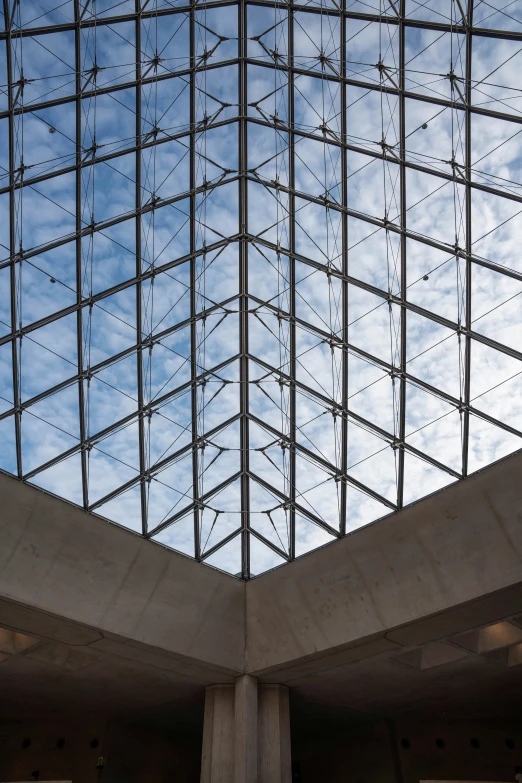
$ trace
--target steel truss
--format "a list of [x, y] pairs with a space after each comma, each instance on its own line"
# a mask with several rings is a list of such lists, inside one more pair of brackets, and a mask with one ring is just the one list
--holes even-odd
[[[321, 0], [314, 4], [244, 1], [183, 4], [150, 0], [115, 3], [77, 0], [38, 14], [38, 2], [3, 0], [5, 61], [4, 106], [0, 105], [0, 130], [6, 128], [7, 165], [0, 169], [0, 208], [10, 232], [0, 263], [8, 291], [9, 317], [3, 315], [0, 348], [12, 382], [1, 387], [0, 427], [5, 426], [3, 469], [144, 535], [246, 579], [392, 511], [476, 469], [469, 450], [479, 450], [469, 428], [479, 422], [510, 443], [492, 450], [490, 460], [521, 446], [522, 428], [515, 417], [489, 410], [488, 392], [522, 373], [510, 371], [522, 358], [521, 344], [477, 323], [475, 279], [482, 269], [507, 290], [490, 312], [515, 299], [522, 283], [522, 265], [502, 261], [475, 247], [484, 232], [472, 210], [481, 197], [513, 211], [487, 232], [499, 231], [518, 215], [522, 185], [511, 176], [480, 168], [479, 162], [496, 151], [494, 143], [477, 162], [475, 121], [499, 122], [512, 140], [519, 132], [522, 114], [513, 104], [520, 91], [513, 85], [475, 77], [475, 41], [487, 42], [496, 74], [519, 52], [498, 56], [503, 41], [522, 45], [522, 23], [498, 6], [495, 26], [471, 0], [447, 0], [444, 6], [404, 0], [375, 0], [372, 13], [360, 3]], [[413, 246], [419, 254], [433, 252], [455, 267], [453, 318], [436, 302], [417, 295], [419, 280], [428, 282], [440, 267], [426, 267], [418, 281], [409, 270]], [[440, 114], [451, 119], [451, 155], [446, 159], [412, 147], [412, 137], [427, 130]], [[456, 389], [415, 360], [449, 339], [457, 345]], [[413, 436], [453, 413], [459, 422], [459, 464], [443, 449]], [[35, 195], [73, 217], [66, 230], [33, 232]], [[383, 171], [379, 191], [385, 214], [368, 208], [353, 178], [370, 165]], [[472, 378], [488, 371], [472, 363], [477, 351], [488, 350], [511, 367], [477, 395]], [[444, 187], [453, 192], [453, 226], [442, 236], [431, 228], [438, 207], [427, 200]], [[33, 121], [72, 145], [59, 154], [34, 158]], [[367, 138], [359, 128], [353, 106], [368, 99], [379, 102], [380, 137]], [[37, 285], [68, 289], [45, 310], [23, 304], [32, 296], [26, 272], [40, 274]], [[102, 351], [99, 313], [131, 328], [133, 338]], [[23, 433], [33, 419], [55, 428], [58, 447], [42, 452]], [[440, 40], [451, 41], [449, 59], [435, 72], [410, 65]], [[394, 412], [384, 427], [379, 409], [360, 408], [358, 396], [377, 383]], [[109, 168], [133, 203], [111, 215], [98, 212], [106, 189], [117, 202], [119, 188], [103, 178]], [[95, 247], [106, 239], [133, 256], [133, 270], [117, 275], [115, 257], [106, 251], [102, 268]], [[121, 406], [107, 417], [93, 413], [99, 382], [121, 394]], [[105, 35], [125, 40], [133, 62], [112, 62], [97, 37]], [[67, 324], [76, 342], [73, 361], [44, 335]], [[368, 30], [379, 35], [374, 58], [359, 63], [352, 51]], [[383, 238], [383, 258], [361, 263], [356, 247], [376, 235]], [[389, 355], [374, 346], [378, 327], [370, 314], [388, 312]], [[51, 411], [70, 402], [76, 392], [77, 419], [72, 434]], [[114, 132], [99, 144], [103, 98], [112, 99]], [[117, 135], [123, 106], [134, 114], [132, 134]], [[51, 354], [69, 364], [69, 370], [41, 372]], [[34, 385], [26, 359], [27, 345], [41, 361]], [[393, 463], [393, 488], [379, 481], [385, 458]], [[116, 479], [95, 485], [94, 460]], [[73, 468], [81, 480], [81, 497], [67, 492]], [[72, 275], [52, 263], [72, 250]], [[408, 414], [421, 398], [428, 400], [423, 421]], [[425, 199], [429, 224], [409, 217]], [[50, 76], [27, 46], [45, 49]], [[430, 183], [430, 194], [417, 197], [413, 177]], [[367, 341], [353, 326], [366, 317], [372, 325]], [[186, 165], [187, 169], [165, 195], [164, 181]], [[410, 338], [410, 323], [420, 336], [434, 330], [432, 344]], [[232, 101], [219, 91], [231, 77], [237, 96]], [[372, 380], [359, 379], [353, 367], [372, 368]], [[306, 282], [309, 277], [325, 290], [322, 300]], [[74, 178], [73, 198], [57, 186]], [[382, 460], [362, 474], [360, 466], [379, 455]], [[160, 88], [172, 101], [165, 110], [158, 97]], [[423, 121], [414, 129], [409, 119], [414, 110]], [[59, 18], [63, 6], [71, 6], [71, 18]], [[374, 504], [371, 518], [361, 510], [368, 501]], [[53, 58], [61, 63], [65, 74], [53, 72]], [[358, 294], [370, 303], [361, 315]], [[125, 296], [127, 316], [116, 304]], [[170, 57], [162, 56], [178, 35]], [[380, 263], [386, 274], [371, 271]]]

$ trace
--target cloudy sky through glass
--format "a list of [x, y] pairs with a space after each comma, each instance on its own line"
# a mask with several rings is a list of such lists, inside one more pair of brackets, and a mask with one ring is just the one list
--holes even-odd
[[0, 469], [171, 548], [246, 578], [291, 560], [444, 487], [522, 447], [522, 179], [522, 0], [343, 0], [184, 3], [172, 0], [6, 0], [0, 12]]

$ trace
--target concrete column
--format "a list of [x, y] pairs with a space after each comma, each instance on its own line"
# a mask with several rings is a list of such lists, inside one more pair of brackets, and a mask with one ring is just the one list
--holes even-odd
[[213, 685], [206, 688], [202, 756], [201, 783], [229, 783], [234, 780], [234, 736], [235, 714], [235, 685]]
[[256, 678], [245, 675], [236, 679], [235, 694], [235, 741], [234, 752], [235, 772], [234, 783], [257, 783], [258, 729], [258, 686]]
[[234, 685], [213, 685], [206, 689], [201, 777], [201, 783], [291, 783], [290, 726], [288, 688], [277, 685], [258, 685], [257, 680], [249, 675], [238, 677]]
[[259, 685], [258, 702], [258, 774], [257, 783], [291, 783], [290, 715], [289, 710], [289, 692], [286, 686], [274, 684]]

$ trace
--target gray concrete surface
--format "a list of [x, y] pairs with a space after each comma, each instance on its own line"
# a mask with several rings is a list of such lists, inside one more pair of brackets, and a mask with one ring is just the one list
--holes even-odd
[[0, 475], [0, 623], [54, 638], [67, 627], [83, 637], [83, 641], [111, 652], [127, 650], [128, 655], [141, 657], [149, 652], [198, 662], [202, 666], [233, 673], [244, 670], [244, 585], [232, 577], [197, 563], [86, 513], [82, 510], [4, 475]]
[[313, 658], [337, 656], [341, 664], [343, 649], [352, 648], [350, 655], [366, 657], [365, 645], [379, 645], [390, 650], [394, 646], [420, 644], [499, 619], [522, 610], [522, 454], [516, 454], [465, 480], [348, 537], [246, 584], [247, 668], [253, 674], [282, 673], [284, 669], [306, 661], [311, 674]]
[[[416, 718], [456, 716], [467, 724], [474, 715], [519, 717], [520, 668], [495, 649], [500, 631], [507, 628], [509, 639], [518, 640], [522, 617], [522, 453], [506, 459], [471, 478], [347, 538], [246, 584], [138, 537], [37, 490], [0, 474], [0, 626], [34, 636], [39, 642], [4, 657], [0, 664], [0, 720], [22, 709], [24, 726], [30, 718], [46, 723], [50, 713], [65, 714], [78, 709], [117, 720], [123, 715], [144, 715], [155, 724], [191, 725], [195, 743], [201, 722], [205, 686], [232, 683], [246, 671], [258, 677], [262, 690], [269, 683], [288, 684], [293, 698], [311, 706], [311, 725], [318, 726], [326, 709], [344, 710], [359, 723], [410, 715]], [[373, 767], [377, 738], [368, 727], [368, 754], [364, 757], [370, 781], [388, 780], [394, 766], [404, 768], [398, 783], [414, 783], [427, 769], [415, 748], [425, 740], [411, 736], [412, 749], [392, 758], [386, 731], [382, 734], [383, 752]], [[304, 742], [293, 747], [309, 771], [324, 761], [324, 747]], [[433, 641], [449, 646], [466, 654], [452, 655], [440, 665], [433, 664]], [[345, 766], [342, 756], [332, 762], [330, 780], [344, 780]], [[510, 619], [512, 625], [484, 631], [484, 626]], [[457, 762], [444, 766], [441, 753], [441, 773], [452, 776]], [[493, 634], [496, 645], [480, 643]], [[504, 758], [489, 771], [504, 768]]]
[[87, 645], [93, 650], [179, 673], [197, 683], [228, 682], [247, 671], [267, 682], [294, 682], [326, 670], [343, 670], [347, 666], [374, 656], [391, 654], [522, 613], [522, 454], [516, 454], [477, 474], [378, 523], [246, 584], [156, 545], [4, 475], [0, 475], [0, 624], [61, 643]]
[[212, 685], [206, 689], [202, 750], [201, 783], [291, 783], [291, 742], [289, 700], [289, 692], [285, 686], [270, 684], [258, 684], [256, 679], [244, 674], [236, 679], [235, 685]]

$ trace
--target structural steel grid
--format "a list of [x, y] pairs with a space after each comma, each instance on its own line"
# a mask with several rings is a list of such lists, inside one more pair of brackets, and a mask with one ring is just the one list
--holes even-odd
[[192, 2], [170, 0], [3, 0], [0, 37], [0, 469], [148, 538], [247, 579], [387, 515], [522, 447], [522, 79], [522, 0], [279, 0]]

